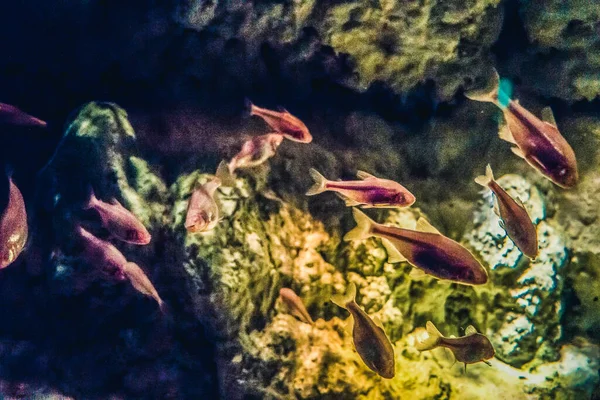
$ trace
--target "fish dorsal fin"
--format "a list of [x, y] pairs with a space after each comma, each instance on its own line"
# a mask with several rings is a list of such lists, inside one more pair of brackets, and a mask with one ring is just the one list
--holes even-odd
[[383, 324], [381, 320], [378, 316], [373, 316], [372, 319], [375, 325], [383, 330], [384, 330], [384, 328]]
[[281, 106], [278, 106], [277, 109], [278, 111], [283, 113], [290, 114], [288, 110], [285, 108]]
[[454, 335], [449, 335], [448, 338], [453, 339], [458, 338]]
[[400, 253], [400, 252], [390, 241], [386, 239], [382, 239], [382, 243], [384, 247], [386, 250], [388, 258], [388, 263], [395, 263], [404, 262], [408, 260]]
[[547, 123], [555, 127], [557, 127], [557, 125], [551, 108], [549, 107], [544, 107], [541, 112], [542, 120]]
[[425, 218], [421, 217], [417, 220], [416, 229], [418, 231], [425, 232], [429, 233], [440, 234], [440, 232], [428, 222]]
[[356, 174], [357, 177], [362, 180], [372, 179], [376, 179], [378, 178], [373, 175], [361, 170], [358, 170]]
[[511, 151], [517, 156], [523, 159], [525, 159], [525, 155], [521, 149], [517, 147], [511, 147]]
[[466, 328], [465, 333], [465, 335], [469, 335], [476, 334], [477, 332], [476, 328], [472, 325], [470, 325]]
[[515, 144], [516, 144], [516, 142], [506, 122], [502, 122], [499, 127], [499, 131], [498, 134], [500, 138], [501, 139], [510, 143]]
[[409, 276], [410, 278], [414, 280], [416, 279], [420, 279], [424, 278], [427, 274], [422, 270], [417, 268], [414, 268], [410, 271]]

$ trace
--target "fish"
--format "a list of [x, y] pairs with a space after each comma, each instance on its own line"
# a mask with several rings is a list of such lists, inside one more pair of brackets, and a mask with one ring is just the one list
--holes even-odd
[[538, 118], [528, 110], [519, 104], [519, 100], [513, 100], [499, 89], [499, 76], [495, 70], [494, 87], [491, 91], [471, 91], [464, 95], [473, 100], [492, 103], [499, 107], [503, 113], [506, 124], [499, 132], [499, 137], [515, 146], [510, 148], [514, 154], [523, 159], [544, 176], [557, 185], [566, 189], [574, 187], [578, 181], [578, 168], [575, 154], [572, 148], [559, 131], [551, 109], [547, 107], [542, 110], [542, 119]]
[[315, 169], [312, 168], [308, 171], [315, 182], [305, 195], [310, 196], [322, 193], [326, 191], [333, 191], [344, 200], [347, 206], [359, 206], [363, 208], [384, 208], [407, 207], [413, 204], [416, 199], [414, 195], [403, 186], [396, 182], [390, 180], [378, 178], [364, 171], [357, 171], [357, 177], [362, 180], [354, 181], [331, 181], [327, 179]]
[[107, 203], [101, 200], [97, 199], [93, 190], [91, 190], [90, 196], [87, 202], [83, 207], [84, 210], [92, 209], [98, 212], [103, 226], [113, 237], [121, 241], [133, 244], [145, 245], [151, 242], [151, 235], [142, 223], [138, 220], [136, 216], [124, 207], [115, 199], [111, 203]]
[[475, 182], [490, 189], [496, 197], [496, 203], [495, 210], [501, 219], [499, 224], [506, 232], [508, 236], [524, 255], [532, 259], [536, 259], [538, 252], [538, 241], [536, 228], [521, 201], [513, 199], [495, 180], [491, 166], [488, 164], [486, 168], [486, 175], [475, 178]]
[[144, 271], [136, 263], [128, 262], [124, 265], [123, 270], [125, 275], [129, 280], [134, 288], [139, 292], [149, 297], [152, 297], [157, 303], [163, 315], [166, 311], [166, 305], [159, 295], [156, 289]]
[[28, 235], [27, 213], [23, 197], [20, 191], [9, 175], [8, 179], [9, 185], [8, 202], [0, 218], [0, 269], [8, 266], [14, 262], [22, 252], [27, 241]]
[[251, 116], [259, 116], [275, 131], [281, 134], [286, 138], [292, 141], [303, 143], [310, 143], [313, 138], [305, 124], [301, 120], [294, 116], [284, 109], [281, 111], [275, 111], [255, 106], [251, 101], [246, 100], [246, 104]]
[[278, 133], [271, 133], [251, 138], [244, 143], [240, 151], [233, 157], [229, 163], [222, 161], [219, 165], [215, 174], [221, 181], [224, 186], [233, 186], [235, 177], [235, 170], [242, 169], [252, 168], [262, 164], [267, 160], [276, 154], [277, 149], [283, 140], [283, 136]]
[[309, 324], [313, 325], [314, 323], [304, 304], [302, 300], [292, 289], [286, 288], [281, 288], [280, 291], [280, 298], [285, 304], [294, 316], [295, 316], [303, 322]]
[[15, 106], [3, 103], [0, 103], [0, 123], [13, 125], [33, 127], [46, 127], [47, 123], [44, 121], [26, 113]]
[[191, 233], [206, 232], [211, 230], [219, 223], [219, 208], [214, 198], [215, 192], [221, 185], [221, 180], [215, 177], [203, 185], [197, 187], [193, 192], [190, 198], [188, 205], [185, 223], [186, 230]]
[[488, 279], [487, 271], [476, 258], [464, 247], [455, 241], [441, 234], [422, 217], [417, 221], [416, 230], [383, 225], [375, 222], [357, 208], [353, 208], [353, 216], [358, 225], [344, 236], [344, 240], [348, 241], [365, 239], [373, 236], [381, 238], [388, 255], [388, 262], [393, 263], [406, 261], [422, 271], [414, 270], [411, 274], [415, 277], [423, 273], [441, 279], [469, 285], [478, 285], [485, 284]]
[[487, 360], [494, 357], [495, 351], [491, 342], [486, 336], [480, 333], [471, 325], [466, 328], [464, 337], [444, 337], [430, 320], [426, 324], [426, 328], [428, 336], [423, 340], [417, 341], [415, 348], [420, 351], [426, 351], [441, 347], [447, 348], [453, 353], [455, 360], [464, 363], [466, 373], [467, 364], [471, 364], [481, 362], [491, 365]]
[[124, 272], [124, 267], [127, 261], [124, 255], [113, 245], [109, 242], [98, 238], [85, 229], [81, 226], [77, 225], [74, 230], [82, 240], [83, 248], [81, 255], [83, 259], [91, 264], [99, 267], [107, 275], [119, 281], [127, 279]]
[[363, 310], [358, 305], [355, 300], [356, 294], [356, 284], [350, 283], [344, 295], [335, 295], [331, 297], [331, 301], [338, 306], [346, 309], [351, 314], [352, 332], [353, 341], [357, 352], [363, 361], [370, 369], [386, 379], [392, 379], [395, 375], [395, 362], [394, 349], [384, 330], [383, 326], [378, 319], [373, 319]]

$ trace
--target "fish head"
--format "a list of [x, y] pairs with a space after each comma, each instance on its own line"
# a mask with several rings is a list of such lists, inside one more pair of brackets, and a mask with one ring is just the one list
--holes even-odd
[[415, 203], [416, 199], [416, 197], [410, 192], [406, 190], [404, 191], [400, 191], [395, 194], [392, 199], [392, 204], [400, 206], [407, 207]]
[[383, 365], [376, 366], [374, 365], [375, 368], [373, 368], [380, 376], [386, 379], [390, 379], [394, 378], [395, 374], [395, 365], [392, 359], [392, 362], [385, 363], [385, 362], [379, 363]]
[[284, 135], [290, 140], [302, 143], [308, 143], [312, 142], [312, 136], [304, 123], [298, 119], [294, 117], [295, 118], [287, 123], [282, 124], [281, 130]]
[[128, 229], [125, 234], [126, 236], [125, 240], [130, 243], [144, 245], [148, 244], [151, 240], [151, 236], [149, 232], [145, 228], [132, 229]]
[[562, 163], [557, 165], [553, 169], [548, 172], [552, 180], [558, 185], [564, 188], [572, 188], [577, 184], [578, 180], [578, 171], [576, 166], [574, 167]]
[[207, 230], [211, 224], [213, 222], [214, 218], [213, 214], [205, 210], [201, 210], [193, 215], [193, 217], [186, 221], [185, 225], [188, 232], [193, 233], [203, 232]]
[[486, 270], [479, 264], [474, 265], [470, 265], [464, 268], [462, 272], [459, 280], [462, 282], [473, 285], [481, 285], [487, 283], [488, 279], [488, 275]]

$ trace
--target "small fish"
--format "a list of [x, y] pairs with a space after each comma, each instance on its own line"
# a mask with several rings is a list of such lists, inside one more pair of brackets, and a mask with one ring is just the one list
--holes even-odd
[[[441, 234], [424, 219], [420, 217], [417, 223], [416, 230], [387, 226], [379, 224], [372, 220], [357, 208], [353, 208], [353, 213], [357, 226], [343, 237], [345, 241], [362, 240], [373, 236], [382, 238], [382, 242], [388, 253], [388, 262], [392, 263], [406, 261], [424, 272], [439, 279], [443, 279], [465, 284], [474, 285], [485, 284], [488, 279], [487, 272], [483, 267], [468, 250], [453, 240]], [[419, 275], [414, 269], [412, 275]]]
[[21, 253], [26, 243], [28, 236], [27, 214], [23, 197], [19, 189], [13, 182], [11, 177], [8, 178], [9, 184], [8, 203], [0, 218], [0, 268], [4, 268], [14, 262]]
[[214, 198], [215, 192], [221, 185], [220, 179], [216, 177], [195, 189], [190, 198], [188, 205], [185, 226], [188, 232], [194, 233], [210, 231], [216, 226], [219, 221], [219, 208]]
[[494, 179], [493, 172], [489, 163], [486, 168], [486, 175], [476, 177], [475, 182], [490, 189], [494, 193], [497, 203], [495, 209], [501, 219], [500, 225], [506, 232], [508, 236], [521, 251], [523, 254], [532, 259], [536, 259], [538, 252], [538, 244], [536, 228], [530, 218], [525, 208], [521, 202], [513, 199]]
[[151, 236], [143, 224], [128, 210], [124, 207], [116, 200], [111, 203], [106, 203], [96, 197], [92, 189], [88, 202], [84, 205], [83, 209], [93, 209], [97, 211], [100, 217], [103, 226], [115, 238], [124, 242], [141, 245], [147, 245], [151, 240]]
[[259, 116], [275, 131], [281, 134], [290, 140], [302, 143], [309, 143], [312, 141], [312, 137], [306, 125], [298, 118], [290, 114], [287, 110], [275, 111], [258, 107], [247, 100], [247, 107], [250, 111], [250, 116]]
[[308, 191], [305, 195], [312, 196], [327, 191], [332, 191], [339, 195], [345, 202], [347, 206], [360, 206], [364, 208], [376, 208], [407, 207], [411, 205], [415, 202], [415, 196], [403, 186], [396, 182], [390, 180], [378, 178], [370, 174], [363, 171], [358, 171], [356, 176], [362, 180], [354, 181], [329, 181], [316, 170], [311, 168], [309, 172], [315, 183]]
[[125, 275], [129, 280], [134, 288], [139, 292], [154, 299], [157, 303], [162, 313], [166, 312], [165, 304], [159, 295], [156, 289], [144, 271], [136, 264], [132, 262], [127, 262], [124, 266], [123, 270]]
[[295, 316], [303, 322], [309, 324], [314, 324], [314, 323], [303, 302], [301, 298], [292, 290], [288, 288], [281, 288], [280, 291], [280, 298], [286, 305], [293, 315]]
[[18, 108], [14, 106], [8, 104], [0, 103], [0, 123], [7, 124], [23, 126], [46, 127], [47, 123], [24, 112]]
[[441, 347], [451, 350], [456, 360], [465, 364], [465, 371], [468, 364], [483, 362], [490, 365], [486, 360], [493, 358], [495, 354], [493, 346], [486, 336], [477, 332], [475, 328], [470, 324], [465, 331], [465, 336], [456, 338], [452, 337], [445, 338], [430, 320], [426, 325], [428, 337], [415, 345], [416, 349], [420, 351], [426, 351]]
[[283, 140], [283, 136], [278, 133], [271, 133], [254, 137], [246, 141], [239, 152], [232, 159], [229, 163], [221, 162], [217, 169], [216, 175], [221, 181], [224, 186], [231, 186], [234, 182], [235, 175], [234, 174], [237, 169], [243, 169], [255, 167], [261, 165], [267, 160], [275, 155], [277, 149]]
[[380, 321], [371, 319], [358, 305], [355, 300], [356, 294], [356, 287], [354, 283], [350, 283], [345, 294], [332, 296], [331, 301], [335, 304], [349, 311], [353, 322], [352, 329], [352, 334], [353, 340], [356, 350], [365, 364], [372, 370], [384, 378], [389, 379], [395, 377], [395, 359], [393, 346], [386, 334]]
[[126, 279], [124, 272], [124, 267], [127, 262], [125, 257], [115, 246], [108, 242], [98, 238], [86, 230], [82, 227], [78, 225], [75, 229], [76, 233], [83, 239], [84, 249], [82, 253], [82, 258], [91, 264], [96, 265], [102, 269], [109, 276], [118, 280], [122, 280]]
[[559, 186], [565, 188], [570, 188], [575, 186], [578, 180], [578, 171], [576, 157], [573, 150], [558, 130], [552, 111], [549, 107], [542, 110], [542, 121], [518, 103], [518, 100], [514, 101], [505, 93], [499, 90], [499, 78], [496, 71], [494, 85], [491, 91], [482, 93], [481, 91], [466, 93], [467, 97], [477, 101], [492, 102], [502, 110], [507, 125], [500, 132], [500, 138], [514, 145], [511, 149], [517, 156], [524, 159], [544, 176]]

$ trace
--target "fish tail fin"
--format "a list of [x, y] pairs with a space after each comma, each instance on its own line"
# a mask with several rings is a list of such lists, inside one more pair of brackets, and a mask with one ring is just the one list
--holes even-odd
[[431, 321], [428, 321], [426, 325], [428, 336], [426, 339], [417, 342], [415, 346], [417, 350], [421, 351], [425, 351], [430, 350], [438, 346], [443, 336]]
[[163, 316], [165, 316], [169, 314], [169, 308], [165, 302], [162, 299], [158, 298], [157, 301], [159, 308], [160, 311]]
[[89, 196], [87, 202], [83, 205], [83, 209], [86, 210], [92, 209], [98, 202], [98, 200], [93, 189], [90, 185], [89, 190]]
[[345, 294], [341, 295], [340, 294], [336, 295], [332, 295], [331, 300], [334, 304], [338, 305], [339, 307], [346, 308], [348, 303], [354, 302], [356, 297], [356, 287], [355, 283], [351, 282], [348, 286], [346, 290]]
[[245, 98], [244, 101], [244, 114], [249, 117], [252, 116], [256, 115], [255, 112], [256, 108], [255, 106], [249, 98]]
[[231, 187], [235, 186], [235, 175], [231, 170], [229, 164], [224, 160], [219, 163], [215, 175], [215, 177], [220, 180], [221, 185]]
[[492, 169], [490, 164], [487, 164], [486, 169], [486, 173], [485, 175], [481, 175], [475, 178], [475, 182], [482, 186], [487, 187], [490, 182], [494, 181], [494, 178]]
[[14, 167], [11, 165], [13, 164], [5, 163], [5, 175], [6, 175], [8, 179], [12, 179], [12, 178], [14, 174]]
[[357, 208], [353, 208], [353, 215], [356, 222], [357, 226], [346, 234], [344, 237], [344, 241], [362, 240], [367, 238], [371, 236], [371, 231], [372, 225], [376, 223], [371, 219], [364, 213]]
[[499, 89], [500, 81], [499, 75], [495, 69], [493, 69], [493, 77], [489, 84], [484, 88], [471, 90], [464, 93], [466, 97], [472, 100], [484, 102], [490, 102], [498, 104]]
[[315, 183], [313, 185], [306, 193], [307, 196], [311, 196], [314, 195], [319, 194], [327, 190], [326, 185], [328, 181], [325, 177], [314, 168], [310, 168], [309, 173]]

